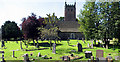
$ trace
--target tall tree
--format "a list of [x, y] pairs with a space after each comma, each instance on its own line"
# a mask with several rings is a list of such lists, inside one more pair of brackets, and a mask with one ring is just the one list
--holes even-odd
[[3, 24], [5, 25], [2, 25], [2, 38], [5, 39], [10, 40], [10, 38], [14, 38], [15, 40], [19, 37], [23, 35], [22, 34], [19, 27], [16, 25], [18, 24], [13, 21], [11, 22], [12, 21], [7, 21]]
[[[56, 24], [57, 20], [56, 22], [57, 19], [55, 15], [55, 13], [51, 14], [53, 15], [47, 14], [48, 18], [46, 19], [45, 17], [45, 22], [48, 24], [46, 26], [41, 28], [41, 26], [38, 30], [42, 31], [41, 32], [41, 36], [44, 38], [49, 39], [50, 43], [50, 50], [52, 50], [51, 45], [52, 47], [52, 43], [51, 40], [55, 40], [55, 39], [59, 38], [58, 35], [58, 28]], [[56, 44], [56, 41], [55, 42]]]
[[81, 14], [79, 16], [80, 21], [79, 19], [80, 27], [80, 31], [84, 33], [82, 34], [84, 34], [86, 39], [95, 39], [98, 37], [94, 35], [98, 32], [95, 31], [95, 28], [96, 30], [98, 26], [96, 26], [100, 24], [98, 24], [98, 20], [96, 19], [97, 13], [97, 9], [96, 11], [97, 7], [95, 3], [96, 2], [86, 2], [86, 3], [83, 8], [85, 9], [83, 10], [81, 10]]
[[34, 40], [38, 38], [39, 36], [38, 32], [40, 31], [36, 28], [43, 26], [44, 26], [44, 18], [43, 20], [40, 16], [37, 20], [37, 17], [36, 16], [33, 12], [32, 15], [27, 18], [28, 19], [24, 18], [23, 17], [22, 28], [25, 40], [26, 39], [33, 39], [34, 46], [35, 46], [35, 41]]

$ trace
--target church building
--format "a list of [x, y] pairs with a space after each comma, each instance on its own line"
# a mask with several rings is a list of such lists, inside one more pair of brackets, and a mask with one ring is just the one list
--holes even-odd
[[69, 38], [70, 39], [79, 39], [77, 38], [81, 39], [85, 37], [84, 36], [79, 30], [80, 24], [79, 24], [77, 20], [76, 22], [76, 3], [75, 1], [74, 5], [67, 4], [65, 1], [65, 11], [64, 16], [65, 14], [64, 19], [64, 21], [59, 21], [57, 24], [59, 28], [60, 32], [59, 31], [58, 36], [63, 40], [65, 40]]

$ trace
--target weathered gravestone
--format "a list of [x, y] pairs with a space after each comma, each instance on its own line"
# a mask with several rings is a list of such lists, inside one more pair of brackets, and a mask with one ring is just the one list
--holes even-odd
[[28, 55], [29, 54], [24, 54], [24, 62], [30, 62]]
[[15, 57], [15, 51], [13, 49], [13, 53], [12, 57]]
[[104, 54], [103, 50], [96, 50], [96, 56], [97, 58], [102, 57], [103, 57], [103, 52]]
[[0, 61], [1, 62], [5, 62], [4, 57], [4, 51], [0, 51], [1, 54], [2, 52], [2, 57], [0, 57], [0, 59], [2, 59], [2, 61]]
[[41, 53], [39, 51], [38, 56], [39, 57], [41, 57]]
[[92, 49], [93, 47], [93, 40], [91, 40], [91, 44], [92, 42], [91, 47]]
[[53, 50], [52, 53], [56, 54], [56, 44], [54, 42], [53, 46]]
[[120, 60], [120, 56], [115, 56], [115, 60]]
[[64, 61], [70, 61], [70, 57], [67, 56], [63, 56], [62, 59]]
[[91, 58], [92, 54], [92, 51], [85, 51], [85, 57], [87, 58]]
[[78, 45], [78, 52], [82, 52], [82, 46], [78, 41], [77, 47]]
[[88, 46], [88, 49], [90, 47], [89, 42], [87, 46]]

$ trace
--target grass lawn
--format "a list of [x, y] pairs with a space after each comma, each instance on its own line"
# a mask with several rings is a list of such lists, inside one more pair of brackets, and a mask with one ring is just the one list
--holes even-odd
[[[93, 56], [96, 57], [96, 50], [101, 49], [99, 50], [104, 50], [104, 57], [107, 57], [109, 53], [110, 55], [111, 53], [111, 55], [114, 59], [114, 56], [118, 56], [118, 49], [113, 50], [111, 47], [111, 49], [107, 49], [99, 47], [94, 47], [94, 49], [83, 49], [83, 52], [71, 52], [71, 50], [76, 50], [76, 51], [78, 50], [77, 46], [73, 47], [71, 46], [73, 45], [77, 45], [78, 42], [81, 43], [83, 48], [87, 48], [87, 44], [89, 43], [90, 45], [91, 43], [90, 41], [86, 41], [86, 43], [85, 43], [81, 40], [77, 41], [79, 40], [70, 40], [70, 44], [68, 45], [67, 41], [62, 41], [58, 43], [59, 42], [55, 42], [57, 43], [56, 48], [56, 54], [53, 54], [51, 49], [50, 51], [50, 49], [49, 42], [47, 41], [39, 41], [40, 45], [39, 51], [35, 46], [32, 45], [32, 41], [29, 45], [27, 49], [25, 45], [23, 44], [25, 43], [22, 43], [23, 49], [26, 49], [30, 51], [24, 51], [20, 49], [20, 42], [17, 43], [13, 41], [7, 41], [9, 42], [5, 43], [6, 49], [1, 48], [1, 41], [0, 44], [0, 51], [4, 51], [5, 52], [4, 57], [5, 55], [5, 60], [22, 60], [25, 58], [21, 57], [26, 53], [28, 53], [29, 55], [29, 57], [37, 59], [42, 59], [39, 57], [40, 58], [36, 57], [39, 52], [42, 54], [40, 55], [48, 55], [46, 56], [51, 57], [53, 58], [48, 60], [63, 60], [61, 59], [60, 58], [60, 57], [70, 55], [71, 53], [75, 55], [82, 56], [83, 56], [83, 58], [78, 60], [89, 60], [85, 58], [84, 50], [85, 51], [92, 51]], [[15, 57], [17, 58], [13, 58], [12, 55], [12, 50], [16, 50], [15, 53]], [[30, 52], [31, 53], [33, 53], [33, 56], [30, 56]], [[54, 41], [51, 42], [54, 43]], [[1, 57], [1, 53], [0, 55]]]

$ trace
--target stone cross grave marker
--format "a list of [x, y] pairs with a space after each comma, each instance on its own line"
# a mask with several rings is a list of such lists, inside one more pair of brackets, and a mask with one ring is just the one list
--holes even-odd
[[82, 46], [78, 41], [77, 47], [78, 45], [78, 52], [82, 52]]
[[53, 46], [53, 50], [52, 53], [56, 54], [56, 44], [54, 42]]
[[97, 58], [102, 57], [103, 57], [103, 52], [104, 54], [103, 50], [96, 50], [96, 57], [99, 57]]

